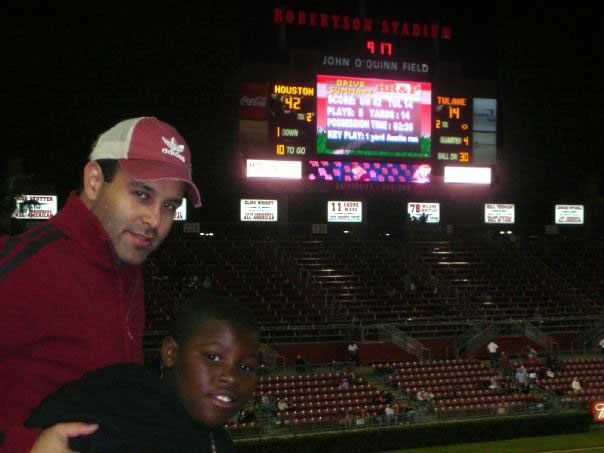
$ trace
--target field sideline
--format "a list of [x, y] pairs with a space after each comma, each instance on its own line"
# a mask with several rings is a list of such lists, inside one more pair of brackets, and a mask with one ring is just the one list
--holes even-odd
[[584, 452], [595, 453], [604, 452], [604, 430], [594, 431], [595, 432], [554, 436], [524, 438], [489, 442], [484, 442], [425, 448], [397, 450], [391, 450], [383, 453], [396, 453], [400, 452], [409, 453], [481, 453], [487, 452], [492, 453], [527, 453]]

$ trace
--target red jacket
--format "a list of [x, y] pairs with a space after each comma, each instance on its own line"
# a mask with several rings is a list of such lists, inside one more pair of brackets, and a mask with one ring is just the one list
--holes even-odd
[[118, 362], [142, 362], [142, 340], [144, 327], [143, 280], [140, 267], [126, 266], [118, 268], [111, 241], [101, 224], [73, 192], [62, 211], [50, 221], [35, 227], [16, 237], [0, 238], [0, 432], [6, 436], [0, 452], [25, 452], [31, 449], [40, 431], [24, 428], [22, 424], [41, 400], [67, 382], [78, 379], [86, 372]]

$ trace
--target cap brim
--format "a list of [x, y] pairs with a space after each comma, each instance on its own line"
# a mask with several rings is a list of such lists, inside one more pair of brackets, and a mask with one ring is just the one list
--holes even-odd
[[122, 169], [134, 179], [145, 181], [164, 180], [178, 180], [182, 181], [186, 184], [185, 189], [189, 201], [197, 208], [201, 206], [201, 200], [200, 193], [188, 174], [182, 173], [183, 165], [173, 165], [168, 163], [155, 161], [129, 159], [127, 160], [119, 159], [119, 163]]

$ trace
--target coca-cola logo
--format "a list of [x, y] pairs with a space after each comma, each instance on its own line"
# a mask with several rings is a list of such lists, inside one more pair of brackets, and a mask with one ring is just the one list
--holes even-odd
[[267, 97], [265, 96], [260, 96], [252, 97], [245, 95], [241, 98], [241, 105], [244, 106], [261, 107], [265, 107], [267, 103]]

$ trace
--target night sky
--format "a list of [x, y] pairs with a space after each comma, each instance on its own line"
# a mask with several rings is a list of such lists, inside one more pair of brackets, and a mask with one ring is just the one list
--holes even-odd
[[[63, 7], [56, 3], [34, 9], [10, 3], [4, 6], [2, 104], [4, 108], [2, 165], [0, 173], [6, 179], [11, 158], [22, 156], [22, 172], [34, 175], [35, 184], [52, 188], [61, 198], [78, 185], [83, 163], [96, 136], [123, 118], [152, 114], [176, 126], [191, 145], [194, 155], [194, 174], [204, 198], [203, 216], [220, 220], [221, 200], [237, 194], [235, 155], [240, 61], [267, 58], [274, 48], [274, 27], [266, 1], [243, 2], [226, 1], [195, 2], [195, 6], [180, 7], [170, 4], [157, 9], [147, 6], [100, 6], [94, 3]], [[601, 25], [593, 5], [581, 2], [572, 7], [553, 7], [545, 1], [529, 12], [526, 2], [506, 2], [460, 6], [451, 2], [392, 2], [368, 1], [366, 8], [368, 17], [427, 21], [435, 17], [454, 28], [454, 38], [440, 56], [461, 60], [465, 78], [498, 78], [501, 126], [499, 163], [502, 190], [513, 197], [520, 196], [588, 203], [604, 195], [601, 130], [603, 117]], [[280, 2], [296, 9], [313, 10], [319, 3], [326, 12], [357, 11], [358, 2]]]

